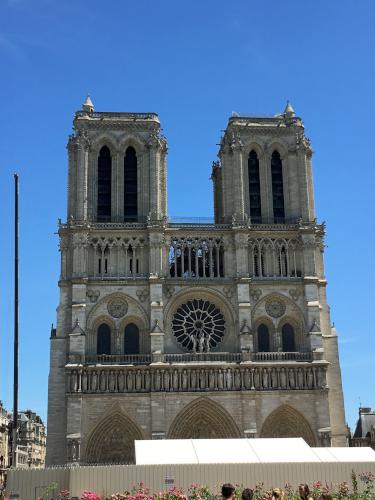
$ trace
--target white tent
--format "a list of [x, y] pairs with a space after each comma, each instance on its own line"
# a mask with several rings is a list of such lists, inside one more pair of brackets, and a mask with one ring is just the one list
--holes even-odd
[[344, 462], [375, 462], [375, 452], [370, 448], [312, 448], [301, 438], [263, 438], [259, 439], [206, 439], [164, 440], [143, 440], [135, 441], [136, 465], [189, 464], [219, 464], [242, 463], [299, 463]]

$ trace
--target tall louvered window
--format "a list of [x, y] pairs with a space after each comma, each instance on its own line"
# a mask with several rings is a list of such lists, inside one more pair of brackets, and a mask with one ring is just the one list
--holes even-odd
[[98, 328], [97, 333], [97, 355], [111, 354], [111, 332], [110, 327], [106, 324], [102, 323]]
[[249, 154], [248, 163], [248, 170], [249, 190], [250, 212], [251, 223], [261, 223], [261, 208], [260, 185], [259, 160], [257, 154], [253, 149]]
[[283, 325], [282, 330], [282, 348], [283, 352], [293, 352], [296, 350], [295, 347], [295, 339], [294, 328], [289, 324], [287, 323]]
[[131, 222], [137, 220], [138, 211], [137, 198], [137, 159], [136, 152], [134, 148], [130, 146], [127, 148], [124, 159], [124, 217], [125, 221]]
[[267, 326], [263, 324], [259, 325], [257, 332], [258, 334], [258, 351], [261, 352], [269, 352], [270, 350], [270, 341], [269, 330]]
[[284, 200], [283, 185], [282, 161], [278, 151], [274, 151], [272, 155], [271, 162], [272, 194], [273, 192], [273, 208], [274, 222], [277, 223], [284, 222], [285, 220]]
[[124, 354], [139, 354], [139, 329], [135, 324], [131, 323], [125, 327], [124, 336]]
[[111, 166], [111, 156], [109, 148], [107, 146], [103, 146], [100, 151], [98, 159], [98, 167], [97, 178], [98, 182], [97, 201], [97, 220], [100, 222], [110, 221], [111, 217]]

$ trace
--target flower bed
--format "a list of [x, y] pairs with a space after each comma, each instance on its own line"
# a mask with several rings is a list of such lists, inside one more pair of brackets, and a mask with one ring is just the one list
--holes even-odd
[[[122, 492], [116, 492], [110, 495], [101, 495], [95, 492], [86, 490], [81, 494], [81, 500], [218, 500], [222, 498], [217, 492], [210, 491], [207, 487], [199, 485], [195, 483], [191, 485], [189, 489], [185, 491], [177, 487], [153, 493], [141, 482], [136, 486]], [[310, 497], [314, 500], [375, 500], [375, 474], [371, 472], [358, 475], [358, 477], [353, 471], [352, 476], [351, 486], [345, 482], [337, 485], [331, 484], [323, 484], [318, 481], [311, 485], [310, 490]], [[251, 486], [253, 493], [253, 500], [276, 500], [276, 498], [272, 489], [265, 489], [262, 483]], [[38, 500], [48, 500], [52, 497], [61, 500], [70, 500], [71, 498], [69, 491], [59, 491], [56, 498], [57, 484], [52, 484]], [[280, 488], [281, 494], [277, 500], [301, 500], [297, 487], [290, 484], [287, 484]], [[234, 500], [242, 500], [242, 494], [243, 486], [236, 485], [235, 496]]]

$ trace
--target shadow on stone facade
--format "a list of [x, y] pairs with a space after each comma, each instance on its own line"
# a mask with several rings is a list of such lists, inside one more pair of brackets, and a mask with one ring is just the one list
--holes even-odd
[[303, 415], [289, 405], [282, 405], [271, 413], [266, 419], [263, 425], [260, 437], [265, 438], [284, 438], [301, 437], [312, 447], [316, 446], [316, 440], [313, 432], [307, 420], [303, 416]]
[[168, 436], [169, 439], [182, 439], [227, 438], [237, 438], [241, 437], [240, 433], [234, 421], [228, 412], [222, 406], [208, 398], [197, 398], [182, 409], [172, 422]]
[[132, 420], [117, 409], [114, 413], [105, 417], [94, 429], [89, 436], [86, 451], [86, 463], [135, 463], [135, 459], [134, 440], [138, 440], [143, 439], [142, 432]]

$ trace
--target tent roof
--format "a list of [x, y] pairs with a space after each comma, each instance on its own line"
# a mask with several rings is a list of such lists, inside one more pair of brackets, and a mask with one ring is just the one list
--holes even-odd
[[369, 448], [312, 448], [301, 438], [270, 438], [248, 439], [212, 439], [160, 440], [143, 440], [135, 441], [136, 465], [173, 464], [247, 463], [285, 463], [308, 462], [375, 462], [375, 451]]

